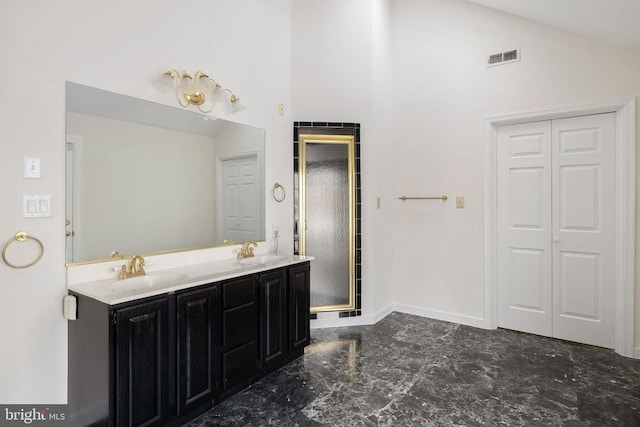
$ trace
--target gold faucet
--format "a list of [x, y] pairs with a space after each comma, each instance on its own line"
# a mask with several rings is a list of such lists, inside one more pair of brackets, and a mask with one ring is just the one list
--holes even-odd
[[135, 255], [130, 258], [128, 269], [126, 265], [122, 265], [121, 270], [119, 277], [121, 279], [143, 275], [147, 274], [144, 269], [145, 262], [143, 257], [139, 255]]
[[254, 253], [253, 251], [256, 246], [257, 248], [257, 243], [254, 241], [240, 242], [236, 242], [230, 239], [225, 239], [223, 243], [230, 245], [242, 245], [242, 247], [234, 252], [237, 253], [237, 257], [240, 259], [251, 257], [254, 257]]
[[238, 253], [238, 258], [242, 259], [243, 258], [254, 257], [254, 253], [253, 250], [257, 247], [257, 243], [254, 241], [247, 241], [242, 244], [242, 248]]

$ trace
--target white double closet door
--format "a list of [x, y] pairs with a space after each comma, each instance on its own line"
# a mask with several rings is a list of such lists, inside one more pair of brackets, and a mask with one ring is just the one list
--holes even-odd
[[615, 228], [616, 183], [615, 178], [615, 113], [610, 113], [504, 126], [497, 128], [497, 250], [498, 326], [505, 328], [610, 348], [614, 346]]

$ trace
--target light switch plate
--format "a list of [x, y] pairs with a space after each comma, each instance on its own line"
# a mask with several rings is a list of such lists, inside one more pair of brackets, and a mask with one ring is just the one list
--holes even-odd
[[46, 217], [51, 217], [51, 195], [23, 195], [23, 217], [27, 218]]
[[37, 179], [41, 177], [41, 164], [39, 158], [32, 158], [26, 157], [24, 165], [24, 178]]
[[457, 196], [456, 199], [456, 208], [460, 209], [465, 207], [465, 198], [462, 196]]

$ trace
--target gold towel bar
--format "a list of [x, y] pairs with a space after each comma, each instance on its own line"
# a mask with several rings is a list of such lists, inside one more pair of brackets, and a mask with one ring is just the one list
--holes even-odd
[[449, 198], [445, 195], [437, 197], [412, 197], [402, 196], [398, 198], [403, 201], [408, 200], [440, 200], [445, 201]]

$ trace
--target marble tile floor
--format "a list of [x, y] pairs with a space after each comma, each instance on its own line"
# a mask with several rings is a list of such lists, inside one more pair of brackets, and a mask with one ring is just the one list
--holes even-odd
[[393, 312], [376, 325], [316, 330], [312, 330], [312, 342], [303, 356], [277, 371], [193, 421], [187, 426], [414, 426], [640, 426], [640, 361], [623, 357], [609, 350], [500, 329], [490, 331]]

